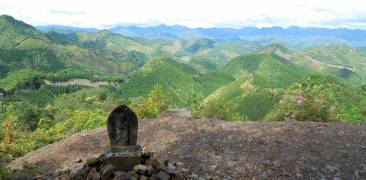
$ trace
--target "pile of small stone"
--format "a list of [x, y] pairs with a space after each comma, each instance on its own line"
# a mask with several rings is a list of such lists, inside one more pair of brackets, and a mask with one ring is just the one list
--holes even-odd
[[135, 166], [133, 171], [126, 172], [122, 171], [115, 170], [113, 166], [109, 164], [105, 164], [104, 159], [104, 154], [98, 157], [94, 157], [89, 159], [85, 162], [81, 161], [81, 159], [78, 159], [70, 163], [66, 163], [62, 170], [58, 171], [54, 174], [52, 179], [65, 180], [63, 179], [78, 180], [82, 179], [91, 180], [156, 180], [176, 180], [191, 179], [191, 176], [189, 175], [189, 171], [182, 162], [172, 162], [168, 160], [162, 161], [156, 158], [153, 158], [145, 154], [144, 159], [141, 164]]

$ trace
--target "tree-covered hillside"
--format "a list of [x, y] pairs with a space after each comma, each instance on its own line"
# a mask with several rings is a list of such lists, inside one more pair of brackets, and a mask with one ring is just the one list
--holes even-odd
[[197, 116], [212, 117], [217, 117], [229, 120], [260, 120], [264, 118], [272, 109], [274, 105], [278, 102], [282, 94], [282, 90], [277, 88], [263, 88], [255, 86], [251, 77], [241, 77], [234, 81], [222, 86], [206, 98], [204, 100], [201, 105], [200, 109], [196, 112]]
[[313, 72], [313, 70], [305, 66], [301, 66], [293, 63], [271, 52], [267, 53], [253, 54], [245, 56], [241, 56], [230, 61], [222, 70], [225, 73], [229, 75], [234, 77], [251, 76], [255, 85], [259, 87], [280, 88], [286, 88], [294, 82], [300, 79], [306, 75]]
[[322, 66], [325, 70], [323, 71], [332, 71], [334, 72], [329, 74], [338, 74], [336, 78], [350, 82], [354, 84], [366, 83], [366, 52], [349, 46], [343, 45], [334, 45], [330, 46], [318, 46], [307, 49], [296, 53], [296, 58], [304, 63], [312, 64], [312, 66]]
[[21, 21], [19, 21], [15, 19], [10, 16], [5, 15], [1, 15], [3, 16], [0, 16], [0, 27], [1, 31], [0, 38], [0, 48], [3, 49], [11, 49], [16, 47], [25, 40], [30, 39], [37, 39], [45, 41], [49, 40], [45, 37], [45, 35], [38, 31], [33, 27]]
[[285, 91], [280, 101], [266, 117], [266, 119], [273, 120], [278, 120], [293, 119], [303, 121], [318, 121], [322, 122], [335, 121], [348, 121], [360, 123], [365, 121], [366, 111], [366, 91], [360, 88], [351, 87], [343, 83], [337, 81], [331, 77], [318, 74], [315, 74], [307, 77], [299, 82], [295, 83]]
[[180, 62], [187, 64], [201, 72], [214, 70], [220, 68], [231, 59], [240, 55], [247, 54], [256, 51], [259, 46], [257, 43], [245, 41], [239, 39], [227, 40], [195, 39], [187, 40], [175, 40], [153, 39], [146, 39], [139, 37], [127, 37], [117, 34], [112, 33], [107, 30], [103, 30], [96, 33], [86, 32], [77, 32], [68, 34], [64, 34], [51, 31], [46, 34], [48, 38], [56, 42], [67, 45], [72, 44], [76, 44], [82, 47], [102, 50], [106, 50], [119, 53], [127, 51], [139, 52], [150, 58], [158, 57], [162, 55], [165, 56], [170, 56]]
[[[201, 104], [200, 116], [212, 116], [235, 120], [245, 119], [254, 120], [260, 120], [266, 117], [277, 119], [272, 115], [267, 114], [271, 112], [274, 113], [279, 103], [283, 103], [282, 98], [286, 98], [287, 93], [294, 91], [292, 87], [299, 81], [311, 74], [319, 74], [313, 77], [325, 78], [323, 81], [315, 81], [315, 83], [320, 85], [326, 83], [327, 81], [342, 84], [340, 81], [347, 83], [337, 87], [332, 87], [328, 95], [332, 96], [332, 93], [352, 92], [364, 93], [358, 87], [362, 85], [359, 76], [355, 76], [355, 73], [347, 74], [347, 69], [325, 65], [322, 68], [316, 67], [305, 59], [301, 59], [281, 45], [275, 44], [263, 48], [254, 54], [237, 57], [232, 60], [219, 71], [237, 79], [223, 86], [222, 86], [206, 98]], [[339, 114], [344, 114], [337, 117], [331, 116], [326, 118], [336, 120], [345, 119], [356, 122], [360, 121], [359, 116], [362, 116], [362, 109], [365, 109], [362, 103], [363, 96], [342, 96], [343, 100], [339, 99], [341, 95], [335, 95], [337, 99], [328, 104], [327, 107], [333, 109], [332, 115]], [[321, 92], [311, 91], [315, 97]], [[281, 113], [289, 113], [290, 109], [284, 110], [282, 109]], [[295, 107], [295, 105], [287, 103], [288, 106]], [[295, 109], [294, 112], [300, 112], [300, 109]], [[360, 100], [362, 105], [356, 105]], [[359, 89], [357, 92], [351, 89]], [[310, 119], [312, 119], [310, 116], [304, 115]], [[353, 113], [352, 117], [348, 116]]]
[[134, 51], [123, 50], [117, 51], [113, 51], [109, 49], [101, 49], [82, 46], [80, 44], [71, 42], [66, 44], [60, 42], [38, 31], [33, 27], [15, 19], [9, 16], [0, 16], [0, 26], [1, 30], [0, 39], [0, 67], [1, 71], [0, 76], [4, 76], [6, 73], [25, 68], [29, 68], [43, 72], [56, 72], [63, 69], [73, 67], [78, 67], [90, 71], [94, 74], [99, 75], [121, 75], [125, 76], [129, 73], [137, 69], [143, 65], [146, 60], [146, 56], [142, 53]]
[[232, 80], [230, 77], [217, 73], [210, 73], [202, 74], [188, 66], [166, 57], [160, 57], [152, 60], [146, 64], [138, 71], [130, 76], [127, 82], [122, 86], [121, 92], [123, 96], [133, 97], [146, 96], [155, 86], [159, 85], [168, 95], [171, 100], [173, 106], [191, 106], [192, 102], [200, 99], [195, 99], [194, 96], [206, 96], [213, 91], [222, 85]]
[[236, 80], [219, 88], [204, 100], [202, 107], [202, 116], [217, 116], [227, 119], [238, 120], [242, 119], [259, 120], [263, 118], [273, 107], [278, 101], [281, 95], [282, 89], [285, 89], [293, 83], [301, 79], [314, 71], [305, 67], [294, 64], [270, 51], [265, 51], [265, 49], [259, 52], [260, 53], [237, 57], [229, 62], [226, 66], [221, 69], [220, 72], [236, 79]]
[[194, 117], [218, 117], [227, 120], [271, 120], [280, 121], [290, 119], [305, 121], [342, 121], [356, 123], [366, 123], [366, 54], [364, 50], [341, 45], [312, 47], [308, 49], [294, 51], [281, 44], [267, 44], [261, 41], [247, 41], [240, 38], [217, 39], [213, 38], [169, 39], [146, 39], [142, 37], [128, 37], [113, 33], [107, 30], [102, 31], [61, 33], [51, 31], [41, 32], [30, 26], [9, 16], [0, 16], [0, 158], [7, 162], [18, 156], [50, 143], [53, 143], [76, 132], [105, 125], [107, 115], [117, 104], [127, 104], [136, 112], [139, 118], [156, 117], [163, 111], [169, 108], [186, 108], [191, 110]]

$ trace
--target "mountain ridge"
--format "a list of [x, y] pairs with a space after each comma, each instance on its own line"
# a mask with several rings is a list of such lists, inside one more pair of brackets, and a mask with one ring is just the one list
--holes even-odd
[[[138, 52], [121, 49], [117, 51], [111, 51], [108, 49], [102, 49], [102, 50], [79, 45], [70, 38], [70, 40], [66, 40], [65, 35], [54, 37], [41, 32], [30, 25], [18, 20], [17, 20], [10, 16], [2, 15], [4, 16], [0, 16], [0, 27], [1, 31], [0, 38], [0, 70], [1, 68], [0, 77], [11, 71], [14, 71], [25, 68], [32, 68], [39, 71], [56, 73], [58, 71], [67, 68], [77, 67], [87, 69], [92, 71], [96, 74], [108, 75], [117, 74], [117, 73], [126, 75], [140, 66], [146, 60], [143, 54]], [[63, 42], [57, 41], [57, 38], [65, 40]]]
[[[284, 42], [292, 48], [306, 48], [314, 45], [337, 44], [345, 43], [357, 47], [366, 47], [366, 30], [360, 29], [334, 28], [333, 29], [329, 28], [303, 27], [292, 26], [285, 28], [276, 26], [272, 27], [264, 27], [260, 28], [256, 27], [230, 28], [223, 27], [201, 28], [192, 28], [179, 25], [166, 25], [162, 24], [157, 26], [116, 26], [109, 28], [105, 28], [113, 32], [132, 37], [138, 36], [153, 39], [159, 38], [172, 40], [183, 39], [201, 38], [216, 39], [223, 39], [240, 38], [246, 40], [261, 41], [265, 44], [272, 42]], [[47, 26], [43, 26], [38, 29], [47, 30]], [[51, 26], [48, 30], [55, 28]], [[58, 30], [62, 31], [63, 27]], [[86, 27], [85, 31], [89, 31]]]

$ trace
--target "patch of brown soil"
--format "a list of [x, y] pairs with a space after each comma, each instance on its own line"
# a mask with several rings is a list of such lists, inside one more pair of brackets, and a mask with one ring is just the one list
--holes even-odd
[[[223, 177], [235, 179], [247, 179], [255, 177], [257, 179], [277, 178], [292, 179], [316, 179], [334, 177], [345, 179], [359, 179], [366, 178], [366, 126], [343, 123], [268, 122], [233, 122], [211, 119], [192, 119], [187, 116], [179, 115], [173, 111], [165, 114], [154, 120], [141, 120], [139, 126], [139, 144], [148, 151], [152, 151], [160, 158], [183, 162], [191, 171], [201, 177]], [[14, 169], [21, 169], [21, 162], [25, 161], [36, 164], [42, 167], [44, 171], [53, 171], [62, 167], [64, 163], [80, 158], [84, 160], [94, 155], [103, 153], [107, 148], [109, 142], [105, 128], [99, 128], [71, 136], [60, 142], [42, 148], [15, 160], [10, 166]]]

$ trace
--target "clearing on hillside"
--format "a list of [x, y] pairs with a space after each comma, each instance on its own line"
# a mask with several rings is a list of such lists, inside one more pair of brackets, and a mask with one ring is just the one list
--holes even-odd
[[[138, 143], [142, 145], [145, 150], [154, 152], [157, 157], [182, 162], [194, 173], [203, 178], [214, 177], [236, 179], [249, 179], [255, 177], [255, 179], [275, 179], [279, 178], [288, 179], [317, 179], [321, 178], [362, 179], [366, 178], [366, 126], [346, 123], [320, 123], [298, 122], [268, 122], [264, 121], [254, 122], [231, 122], [214, 119], [192, 119], [189, 113], [181, 110], [173, 110], [165, 113], [155, 120], [140, 120]], [[60, 142], [42, 148], [17, 159], [10, 165], [12, 169], [20, 169], [23, 161], [36, 164], [42, 168], [45, 173], [61, 168], [64, 163], [80, 158], [84, 160], [93, 155], [104, 153], [109, 143], [106, 128], [100, 128], [83, 132], [69, 137]]]

